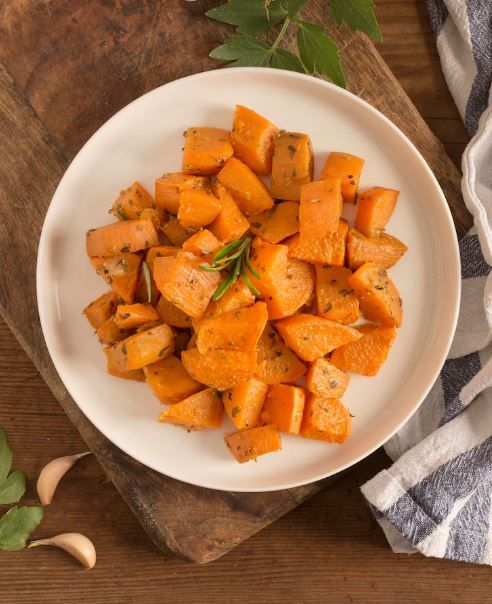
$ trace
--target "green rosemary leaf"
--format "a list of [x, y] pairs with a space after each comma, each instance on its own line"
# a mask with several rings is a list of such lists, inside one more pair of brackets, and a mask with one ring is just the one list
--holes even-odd
[[241, 264], [241, 273], [243, 280], [245, 284], [255, 296], [259, 296], [260, 294], [259, 290], [256, 289], [251, 282], [247, 274], [247, 273], [244, 261]]
[[213, 298], [214, 301], [218, 301], [235, 281], [236, 281], [237, 277], [232, 270], [225, 278], [214, 293]]
[[249, 256], [246, 256], [245, 258], [246, 266], [249, 272], [256, 278], [261, 280], [261, 275], [255, 270], [250, 261]]
[[213, 263], [216, 263], [223, 258], [227, 256], [230, 252], [235, 250], [242, 245], [243, 241], [244, 240], [240, 239], [231, 242], [225, 246], [220, 250], [216, 254], [213, 259]]
[[120, 206], [116, 206], [116, 210], [123, 220], [129, 220], [129, 218], [122, 208]]
[[148, 265], [145, 260], [144, 262], [143, 260], [142, 266], [142, 270], [146, 286], [148, 301], [148, 303], [151, 303], [152, 299], [152, 280], [150, 270]]

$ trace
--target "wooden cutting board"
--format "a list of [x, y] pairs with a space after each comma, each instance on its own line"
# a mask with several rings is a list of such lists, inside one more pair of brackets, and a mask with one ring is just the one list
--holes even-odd
[[[171, 80], [220, 66], [206, 56], [231, 29], [204, 18], [204, 11], [218, 2], [151, 1], [73, 0], [46, 1], [5, 0], [0, 8], [0, 135], [2, 142], [0, 154], [0, 258], [3, 286], [0, 290], [0, 312], [107, 473], [158, 548], [187, 560], [202, 563], [214, 560], [321, 489], [328, 481], [273, 493], [226, 493], [190, 486], [147, 469], [116, 448], [85, 418], [64, 388], [50, 360], [40, 328], [36, 307], [35, 276], [37, 246], [43, 220], [53, 193], [66, 168], [80, 147], [110, 116], [138, 96]], [[309, 19], [325, 25], [342, 50], [342, 59], [350, 90], [382, 111], [409, 136], [431, 166], [442, 187], [453, 212], [459, 235], [472, 225], [461, 198], [459, 173], [368, 39], [343, 28], [334, 28], [329, 18], [326, 0], [310, 1]]]

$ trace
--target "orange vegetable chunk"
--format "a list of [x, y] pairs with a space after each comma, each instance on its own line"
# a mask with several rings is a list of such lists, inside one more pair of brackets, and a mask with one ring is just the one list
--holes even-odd
[[144, 370], [146, 381], [152, 389], [155, 395], [162, 404], [174, 404], [203, 389], [203, 385], [192, 378], [188, 373], [179, 359], [175, 356], [168, 356], [168, 357], [146, 366]]
[[248, 274], [252, 283], [258, 290], [262, 297], [270, 296], [277, 293], [278, 285], [285, 283], [288, 259], [287, 254], [288, 250], [287, 246], [270, 244], [256, 237], [253, 241], [250, 254], [250, 258], [252, 266], [260, 275], [262, 279], [257, 279], [254, 275]]
[[201, 229], [193, 235], [183, 244], [182, 249], [184, 251], [190, 252], [197, 256], [206, 257], [212, 256], [224, 246], [208, 229]]
[[339, 400], [322, 397], [312, 394], [308, 394], [306, 401], [304, 415], [300, 432], [301, 436], [306, 438], [341, 444], [348, 438], [351, 432], [351, 417], [348, 411], [345, 407]]
[[222, 206], [221, 202], [217, 199], [213, 193], [203, 189], [190, 189], [182, 192], [179, 198], [179, 208], [177, 217], [182, 226], [186, 228], [198, 229], [211, 223], [218, 215], [221, 210]]
[[373, 262], [387, 269], [394, 265], [407, 251], [407, 246], [395, 237], [383, 232], [377, 237], [367, 237], [355, 228], [348, 231], [347, 244], [347, 262], [350, 269], [355, 271], [367, 262]]
[[355, 228], [368, 237], [376, 237], [380, 235], [390, 218], [396, 206], [397, 200], [399, 195], [399, 191], [377, 187], [371, 189], [359, 194], [359, 202], [355, 224]]
[[312, 362], [306, 376], [306, 386], [309, 391], [321, 397], [330, 398], [341, 398], [347, 389], [349, 382], [349, 378], [348, 374], [342, 371], [333, 365], [325, 358], [321, 357]]
[[313, 361], [317, 358], [325, 355], [336, 348], [361, 337], [357, 330], [323, 318], [307, 314], [300, 314], [280, 320], [276, 323], [276, 327], [286, 344], [302, 359], [306, 361]]
[[271, 170], [273, 150], [275, 138], [278, 132], [278, 128], [268, 120], [251, 109], [237, 104], [234, 116], [233, 127], [231, 137], [235, 156], [246, 164], [256, 173], [262, 175], [266, 175], [270, 174]]
[[138, 304], [126, 305], [118, 305], [115, 316], [115, 322], [118, 327], [122, 329], [130, 329], [135, 328], [148, 322], [157, 321], [159, 318], [155, 308], [149, 304], [136, 303]]
[[310, 137], [306, 134], [292, 132], [280, 131], [275, 141], [274, 151], [272, 163], [272, 178], [271, 191], [274, 198], [299, 201], [301, 196], [301, 190], [302, 186], [312, 181], [314, 166], [314, 156]]
[[268, 312], [265, 302], [258, 302], [252, 306], [237, 309], [224, 313], [217, 317], [203, 320], [199, 323], [197, 342], [197, 347], [201, 354], [205, 354], [209, 351], [217, 349], [227, 350], [254, 351], [268, 319]]
[[173, 333], [171, 328], [167, 325], [163, 324], [131, 336], [119, 342], [106, 350], [108, 357], [116, 367], [122, 370], [138, 369], [155, 362], [160, 359], [165, 358], [173, 353]]
[[119, 220], [132, 220], [140, 218], [142, 211], [148, 208], [154, 208], [154, 200], [148, 191], [138, 182], [134, 182], [130, 187], [121, 191], [119, 196], [114, 203], [112, 207], [112, 214]]
[[204, 430], [217, 428], [221, 426], [223, 417], [223, 405], [221, 400], [215, 396], [212, 389], [205, 389], [173, 405], [159, 414], [159, 421], [165, 423], [169, 423], [182, 426], [190, 430]]
[[352, 204], [356, 203], [357, 197], [357, 191], [361, 174], [364, 164], [364, 160], [356, 156], [347, 153], [335, 152], [330, 152], [327, 158], [321, 173], [321, 179], [330, 178], [339, 178], [341, 181], [341, 194], [344, 201]]
[[217, 176], [219, 181], [230, 193], [242, 213], [248, 216], [255, 215], [269, 209], [274, 205], [274, 201], [267, 188], [257, 175], [244, 163], [236, 158], [231, 158], [224, 166]]
[[119, 296], [113, 292], [109, 292], [102, 295], [95, 300], [84, 309], [83, 312], [91, 325], [95, 330], [99, 327], [113, 315], [119, 302]]
[[221, 280], [221, 276], [216, 272], [207, 272], [200, 269], [198, 264], [205, 264], [201, 259], [188, 252], [181, 252], [175, 257], [166, 257], [156, 258], [154, 265], [154, 278], [158, 288], [162, 295], [189, 316], [196, 318], [202, 315]]
[[268, 388], [266, 384], [255, 378], [251, 378], [222, 393], [222, 398], [226, 412], [237, 429], [241, 429], [255, 426], [259, 421], [260, 415]]
[[340, 369], [368, 376], [375, 376], [386, 359], [390, 349], [396, 337], [396, 329], [393, 327], [379, 327], [375, 325], [365, 324], [355, 328], [361, 333], [362, 337], [358, 340], [343, 346], [334, 351], [330, 359], [331, 363]]
[[232, 157], [233, 153], [230, 137], [230, 133], [226, 130], [208, 127], [193, 127], [187, 129], [184, 134], [185, 138], [183, 157], [183, 173], [188, 174], [203, 175], [216, 174], [225, 163]]
[[125, 339], [131, 335], [131, 331], [126, 329], [120, 329], [116, 324], [113, 316], [111, 316], [103, 323], [97, 328], [96, 332], [99, 342], [104, 345], [111, 345], [115, 343]]
[[219, 316], [230, 311], [250, 306], [254, 304], [255, 300], [255, 296], [240, 278], [227, 290], [219, 300], [210, 302], [201, 319], [208, 319]]
[[139, 218], [143, 220], [149, 220], [153, 223], [155, 228], [158, 232], [163, 230], [164, 227], [168, 220], [167, 214], [165, 210], [161, 208], [145, 208], [140, 212]]
[[141, 254], [123, 253], [115, 256], [105, 257], [95, 257], [91, 258], [91, 263], [99, 276], [103, 277], [106, 281], [125, 303], [132, 304], [139, 276], [139, 271], [142, 260]]
[[231, 388], [253, 376], [255, 372], [257, 355], [256, 351], [218, 350], [212, 350], [203, 355], [199, 352], [198, 348], [182, 351], [181, 358], [182, 362], [187, 371], [193, 378], [202, 383], [220, 390], [225, 390]]
[[276, 283], [276, 291], [265, 299], [268, 309], [268, 315], [270, 320], [279, 319], [292, 315], [303, 306], [308, 304], [311, 299], [314, 287], [314, 282], [312, 268], [307, 264], [299, 260], [293, 259], [289, 259], [287, 265], [286, 274], [283, 280]]
[[196, 176], [179, 173], [168, 173], [155, 180], [155, 203], [157, 208], [161, 208], [177, 216], [179, 208], [179, 197], [182, 191], [193, 189], [210, 189], [211, 185], [208, 177]]
[[113, 256], [124, 253], [136, 252], [154, 245], [158, 244], [158, 236], [154, 226], [151, 220], [126, 220], [115, 223], [87, 231], [86, 238], [86, 246], [88, 257], [103, 256]]
[[260, 456], [264, 454], [280, 450], [281, 446], [280, 435], [275, 425], [267, 425], [265, 426], [254, 427], [225, 436], [224, 440], [231, 453], [239, 463], [244, 463]]
[[208, 228], [218, 240], [224, 243], [228, 243], [235, 240], [240, 239], [249, 228], [249, 222], [241, 212], [236, 203], [229, 193], [226, 188], [219, 183], [214, 186], [214, 192], [220, 200], [222, 204], [222, 210], [214, 221], [210, 224]]
[[250, 226], [252, 232], [259, 237], [270, 243], [275, 244], [292, 235], [298, 232], [299, 228], [299, 203], [295, 201], [286, 201], [274, 205], [271, 209], [255, 216]]
[[280, 431], [299, 435], [305, 402], [305, 394], [304, 389], [299, 387], [285, 384], [276, 384], [268, 386], [268, 391], [261, 416], [262, 421], [268, 424], [275, 424]]
[[342, 210], [341, 193], [341, 181], [337, 178], [332, 178], [319, 181], [312, 182], [303, 186], [301, 190], [301, 196], [299, 212], [300, 232], [303, 239], [313, 240], [318, 240], [328, 235], [335, 233], [338, 229]]
[[192, 320], [188, 315], [163, 296], [160, 296], [156, 306], [156, 309], [158, 317], [162, 322], [177, 328], [190, 328], [192, 325]]
[[358, 320], [360, 314], [359, 309], [359, 302], [354, 292], [347, 282], [353, 273], [349, 269], [342, 267], [336, 267], [325, 265], [316, 265], [316, 296], [317, 314], [325, 318], [345, 324], [353, 323]]
[[353, 288], [359, 301], [360, 307], [362, 312], [367, 319], [383, 325], [393, 325], [397, 327], [401, 326], [403, 310], [402, 309], [402, 301], [400, 297], [399, 292], [386, 270], [382, 267], [373, 263], [369, 262], [360, 267], [348, 280], [349, 286]]
[[258, 379], [267, 384], [275, 384], [294, 381], [306, 373], [306, 367], [292, 351], [285, 344], [273, 327], [268, 323], [258, 343], [257, 352], [257, 366], [255, 375]]
[[288, 256], [316, 264], [320, 263], [335, 266], [343, 266], [345, 261], [345, 248], [348, 229], [348, 222], [342, 218], [339, 222], [337, 231], [320, 239], [305, 238], [300, 234], [293, 236], [284, 242], [289, 247]]
[[162, 230], [164, 234], [172, 245], [173, 246], [180, 247], [193, 235], [193, 231], [189, 230], [182, 226], [178, 219], [171, 216], [168, 222], [164, 226]]
[[144, 373], [142, 369], [137, 369], [126, 371], [120, 371], [111, 367], [107, 367], [107, 371], [110, 375], [124, 379], [134, 381], [143, 382], [145, 381], [145, 377]]

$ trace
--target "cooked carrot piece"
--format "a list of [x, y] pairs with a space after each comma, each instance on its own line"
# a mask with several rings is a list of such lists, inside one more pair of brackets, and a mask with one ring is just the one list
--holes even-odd
[[189, 316], [196, 318], [202, 315], [221, 280], [220, 274], [216, 272], [207, 272], [200, 269], [199, 264], [207, 264], [199, 258], [188, 252], [180, 252], [176, 257], [156, 258], [154, 265], [154, 278], [158, 288], [162, 295]]
[[407, 246], [395, 237], [383, 232], [377, 237], [367, 237], [355, 228], [348, 231], [347, 244], [347, 262], [350, 269], [356, 270], [364, 264], [368, 262], [373, 262], [387, 269], [394, 265], [407, 251]]
[[95, 257], [91, 258], [91, 262], [99, 276], [103, 277], [105, 280], [121, 298], [124, 303], [132, 304], [139, 275], [139, 271], [142, 260], [141, 254], [123, 253], [115, 256], [105, 257]]
[[349, 378], [348, 374], [342, 371], [330, 363], [327, 359], [322, 357], [314, 360], [311, 364], [306, 376], [306, 387], [311, 392], [322, 397], [331, 398], [341, 398], [345, 392], [348, 386]]
[[182, 191], [192, 189], [210, 189], [211, 185], [208, 177], [194, 176], [181, 173], [168, 173], [155, 180], [155, 203], [157, 208], [161, 208], [177, 216], [179, 208], [179, 197]]
[[131, 335], [132, 331], [125, 329], [121, 329], [115, 324], [114, 316], [111, 316], [103, 323], [98, 327], [96, 333], [100, 343], [104, 345], [112, 345], [118, 342], [127, 338]]
[[339, 222], [337, 231], [320, 239], [305, 238], [300, 234], [293, 236], [284, 242], [289, 247], [288, 256], [309, 262], [316, 263], [329, 264], [333, 266], [343, 266], [345, 259], [345, 247], [348, 230], [348, 222], [342, 218]]
[[151, 220], [155, 228], [158, 232], [163, 230], [168, 220], [167, 214], [165, 210], [161, 208], [146, 208], [141, 211], [139, 218], [143, 220]]
[[192, 377], [202, 383], [220, 390], [225, 390], [231, 388], [253, 376], [256, 369], [256, 361], [257, 355], [256, 351], [218, 350], [212, 350], [202, 355], [197, 348], [181, 352], [181, 359], [184, 366]]
[[294, 201], [286, 201], [274, 205], [271, 209], [255, 216], [250, 226], [252, 232], [269, 243], [275, 244], [292, 235], [299, 231], [299, 203]]
[[375, 187], [360, 194], [355, 226], [359, 231], [368, 237], [376, 237], [380, 235], [390, 218], [396, 206], [397, 200], [399, 195], [399, 191], [379, 187]]
[[266, 384], [255, 378], [251, 378], [226, 391], [222, 395], [223, 404], [228, 415], [236, 428], [241, 429], [248, 428], [256, 425], [259, 421], [260, 415], [268, 388]]
[[248, 216], [259, 214], [264, 211], [269, 209], [274, 205], [274, 201], [267, 188], [257, 175], [245, 164], [237, 158], [231, 158], [224, 166], [219, 173], [217, 177], [219, 181], [230, 193], [242, 213]]
[[210, 192], [203, 189], [192, 189], [181, 192], [179, 199], [179, 208], [177, 217], [182, 226], [186, 228], [198, 229], [211, 223], [217, 216], [221, 210], [222, 206], [221, 202]]
[[308, 394], [306, 401], [300, 435], [306, 438], [341, 444], [348, 438], [351, 432], [351, 417], [349, 412], [339, 400], [321, 397], [313, 394]]
[[172, 257], [177, 255], [180, 250], [178, 247], [163, 245], [151, 247], [147, 250], [145, 259], [148, 266], [151, 272], [153, 271], [153, 265], [156, 258], [161, 257]]
[[118, 305], [115, 316], [115, 322], [118, 327], [122, 329], [132, 329], [149, 322], [156, 321], [160, 318], [153, 305], [138, 303], [137, 304], [127, 305]]
[[115, 217], [120, 220], [131, 220], [140, 218], [142, 211], [147, 208], [153, 208], [154, 204], [153, 198], [147, 190], [138, 182], [134, 182], [130, 187], [121, 191], [119, 196], [114, 203], [112, 207], [112, 212]]
[[396, 329], [393, 327], [379, 327], [375, 325], [365, 324], [356, 328], [363, 336], [358, 340], [350, 343], [338, 348], [333, 352], [330, 360], [332, 364], [342, 370], [350, 371], [367, 376], [373, 376], [377, 374], [380, 368], [385, 361], [392, 345], [396, 337]]
[[179, 359], [175, 356], [168, 356], [168, 357], [146, 366], [144, 370], [146, 381], [152, 389], [155, 395], [162, 404], [174, 404], [203, 389], [204, 386], [192, 378], [188, 373]]
[[126, 220], [95, 229], [90, 229], [86, 235], [86, 243], [87, 253], [89, 257], [103, 256], [113, 256], [124, 253], [136, 252], [154, 245], [158, 244], [158, 236], [152, 221], [148, 220]]
[[306, 373], [306, 367], [292, 351], [285, 344], [271, 325], [268, 323], [258, 343], [257, 354], [257, 366], [255, 376], [260, 380], [268, 384], [274, 384], [293, 381], [300, 377]]
[[341, 181], [337, 178], [331, 178], [306, 184], [302, 187], [299, 212], [300, 232], [304, 240], [318, 240], [337, 231], [339, 224], [342, 209], [341, 192]]
[[289, 259], [287, 264], [286, 275], [282, 282], [276, 282], [276, 290], [272, 295], [265, 298], [268, 309], [269, 320], [280, 319], [293, 314], [303, 306], [309, 303], [314, 289], [314, 282], [312, 268], [307, 264], [299, 260], [293, 259]]
[[187, 129], [184, 134], [185, 138], [183, 157], [183, 173], [188, 174], [205, 175], [216, 174], [225, 163], [232, 157], [233, 153], [229, 132], [223, 129], [206, 127], [193, 127]]
[[247, 429], [225, 436], [224, 440], [231, 453], [239, 463], [244, 463], [250, 460], [255, 459], [261, 455], [280, 450], [281, 446], [280, 435], [275, 425], [266, 425]]
[[241, 278], [240, 278], [230, 287], [218, 301], [209, 303], [203, 315], [200, 319], [208, 319], [219, 316], [227, 312], [253, 305], [255, 301], [255, 297], [251, 290], [246, 286]]
[[205, 389], [173, 405], [159, 414], [159, 421], [165, 423], [169, 423], [182, 426], [189, 430], [201, 430], [212, 429], [220, 427], [222, 423], [224, 407], [221, 400], [215, 396], [215, 391], [212, 389]]
[[268, 320], [268, 312], [265, 302], [258, 302], [252, 306], [238, 309], [224, 313], [217, 317], [200, 321], [198, 328], [197, 347], [201, 354], [205, 354], [209, 351], [217, 349], [229, 350], [250, 351], [254, 350]]
[[225, 187], [217, 182], [214, 188], [214, 192], [220, 200], [222, 204], [222, 210], [214, 221], [210, 224], [208, 228], [221, 242], [226, 243], [236, 240], [242, 237], [249, 228], [249, 223], [242, 213], [234, 200]]
[[85, 308], [83, 312], [94, 329], [98, 328], [114, 314], [119, 301], [119, 296], [113, 292], [108, 292], [99, 297]]
[[325, 355], [336, 348], [361, 337], [358, 331], [327, 319], [307, 314], [300, 314], [280, 320], [276, 324], [277, 329], [289, 348], [295, 352], [300, 358], [306, 361], [313, 361], [317, 358]]
[[262, 297], [271, 296], [277, 292], [278, 285], [285, 282], [288, 261], [287, 254], [288, 250], [287, 246], [270, 244], [258, 238], [256, 238], [253, 242], [250, 254], [251, 263], [256, 271], [260, 274], [261, 280], [250, 274], [250, 280], [260, 293]]
[[356, 204], [357, 193], [360, 177], [364, 164], [364, 160], [356, 156], [347, 153], [331, 152], [327, 158], [321, 173], [321, 179], [330, 178], [339, 178], [341, 181], [341, 192], [343, 200], [348, 203]]
[[137, 369], [125, 371], [121, 371], [108, 366], [107, 371], [110, 375], [124, 379], [129, 380], [141, 382], [145, 382], [145, 377], [144, 373], [142, 369]]
[[156, 310], [159, 318], [162, 322], [177, 328], [189, 328], [192, 324], [191, 318], [179, 308], [163, 296], [160, 296], [156, 306]]
[[274, 198], [299, 201], [300, 199], [302, 186], [312, 181], [314, 166], [314, 159], [312, 146], [310, 138], [307, 134], [281, 131], [275, 141], [274, 151], [272, 163], [272, 180], [271, 191]]
[[268, 391], [261, 416], [262, 421], [268, 424], [275, 424], [280, 431], [299, 435], [305, 402], [305, 394], [304, 389], [296, 386], [281, 384], [277, 384], [268, 386]]
[[353, 288], [358, 299], [361, 310], [365, 317], [371, 321], [385, 325], [393, 325], [397, 327], [401, 326], [403, 313], [402, 302], [398, 290], [385, 269], [380, 266], [370, 262], [360, 267], [348, 280], [349, 286]]
[[172, 245], [172, 246], [181, 247], [193, 234], [193, 230], [188, 230], [182, 226], [178, 219], [171, 216], [170, 218], [163, 228], [163, 232], [164, 234]]
[[352, 273], [349, 269], [342, 267], [333, 267], [325, 265], [316, 265], [316, 296], [317, 314], [325, 318], [345, 324], [353, 323], [359, 319], [359, 303], [357, 297], [347, 282]]
[[184, 251], [190, 252], [197, 256], [206, 257], [212, 257], [223, 245], [208, 229], [201, 229], [193, 235], [183, 244], [182, 249]]
[[234, 115], [233, 126], [231, 137], [235, 156], [242, 161], [258, 174], [262, 175], [266, 175], [270, 174], [271, 170], [274, 141], [279, 129], [265, 118], [254, 111], [241, 105], [236, 105], [236, 110]]
[[164, 324], [134, 335], [126, 339], [119, 342], [106, 350], [108, 357], [108, 361], [116, 368], [124, 371], [134, 369], [142, 368], [146, 365], [153, 363], [172, 354], [173, 350], [173, 334], [172, 330], [169, 326]]

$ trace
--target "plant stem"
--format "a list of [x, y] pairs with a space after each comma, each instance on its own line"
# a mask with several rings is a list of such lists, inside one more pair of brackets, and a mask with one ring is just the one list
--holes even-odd
[[289, 26], [291, 21], [290, 17], [286, 17], [278, 35], [273, 44], [271, 48], [272, 53], [277, 47], [284, 36]]

